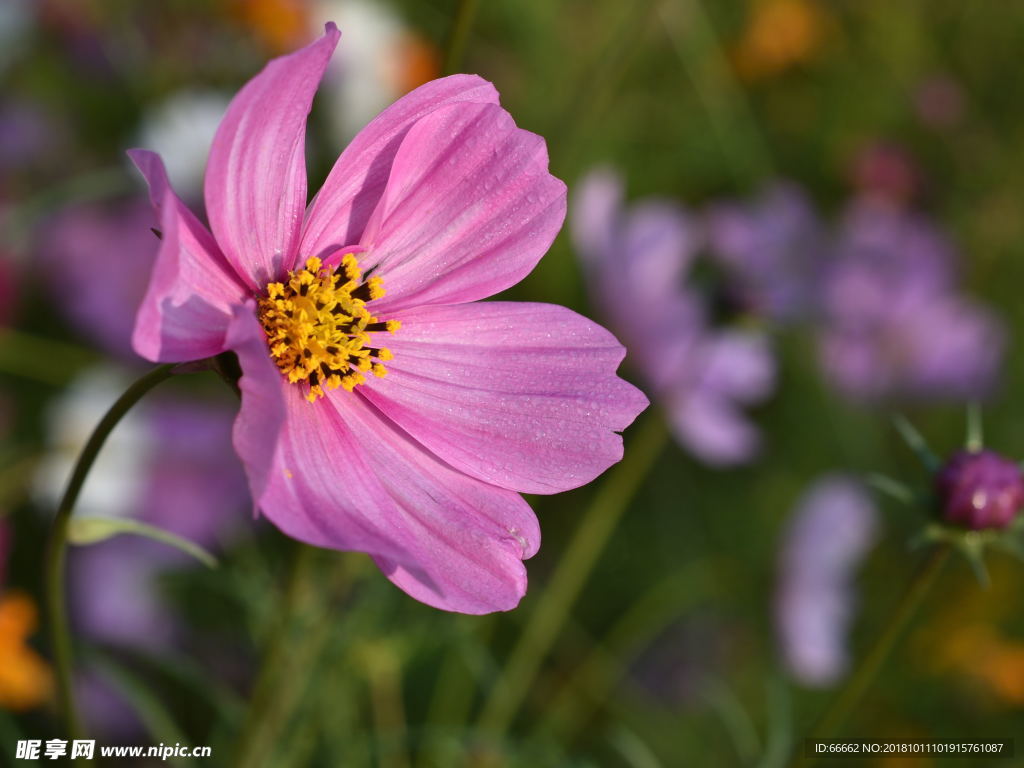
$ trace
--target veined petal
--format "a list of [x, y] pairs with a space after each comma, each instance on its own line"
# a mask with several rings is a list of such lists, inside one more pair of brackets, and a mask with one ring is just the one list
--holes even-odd
[[302, 238], [301, 253], [305, 255], [319, 255], [328, 249], [358, 242], [387, 184], [395, 154], [411, 126], [422, 117], [443, 106], [459, 102], [498, 104], [498, 94], [492, 85], [478, 76], [459, 74], [432, 81], [414, 90], [383, 111], [360, 132], [339, 157], [322, 187], [310, 205]]
[[205, 177], [205, 200], [212, 229], [226, 257], [251, 288], [256, 290], [294, 266], [307, 193], [304, 147], [306, 124], [313, 98], [340, 35], [334, 23], [328, 23], [323, 37], [297, 52], [273, 60], [235, 95], [213, 140]]
[[435, 607], [467, 613], [482, 613], [513, 608], [526, 590], [526, 575], [522, 560], [533, 555], [539, 543], [539, 528], [531, 509], [517, 494], [482, 483], [449, 467], [412, 440], [357, 393], [332, 391], [326, 399], [310, 404], [296, 387], [289, 386], [286, 394], [287, 416], [274, 470], [260, 505], [264, 514], [290, 536], [322, 547], [370, 552], [395, 583], [416, 598]]
[[147, 292], [139, 309], [133, 336], [133, 346], [139, 355], [156, 362], [174, 362], [198, 359], [218, 354], [225, 349], [225, 336], [234, 306], [243, 299], [243, 286], [220, 252], [212, 236], [171, 189], [162, 160], [154, 153], [143, 150], [132, 150], [127, 153], [149, 183], [151, 200], [159, 218], [162, 238]]
[[402, 329], [385, 343], [394, 355], [385, 378], [370, 377], [362, 390], [389, 418], [442, 459], [463, 472], [501, 487], [532, 493], [555, 493], [587, 483], [623, 457], [620, 434], [648, 404], [645, 395], [614, 373], [626, 351], [607, 330], [564, 307], [530, 303], [486, 302], [470, 304], [419, 308], [397, 314]]
[[565, 217], [566, 192], [564, 183], [550, 174], [544, 139], [517, 127], [508, 112], [493, 104], [461, 103], [437, 109], [416, 123], [408, 132], [395, 157], [387, 186], [359, 242], [368, 249], [359, 260], [365, 268], [377, 266], [388, 293], [377, 305], [384, 311], [425, 304], [463, 303], [490, 296], [520, 281], [531, 271], [557, 235]]
[[267, 487], [278, 445], [285, 428], [285, 389], [289, 387], [272, 361], [268, 351], [266, 336], [257, 318], [255, 302], [251, 300], [235, 308], [227, 335], [227, 342], [230, 349], [236, 353], [243, 374], [239, 381], [241, 392], [241, 406], [233, 428], [233, 444], [244, 465], [253, 500], [259, 500]]

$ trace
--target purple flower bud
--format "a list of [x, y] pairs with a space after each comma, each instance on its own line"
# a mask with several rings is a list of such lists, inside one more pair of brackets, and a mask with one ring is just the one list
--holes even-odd
[[974, 530], [1003, 528], [1009, 525], [1024, 505], [1024, 476], [1016, 463], [991, 451], [970, 452], [962, 451], [953, 455], [936, 477], [936, 489], [938, 493], [943, 517], [946, 521]]

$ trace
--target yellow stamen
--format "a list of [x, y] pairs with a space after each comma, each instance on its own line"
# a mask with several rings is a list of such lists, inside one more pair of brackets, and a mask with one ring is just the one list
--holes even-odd
[[385, 330], [393, 334], [402, 326], [398, 320], [380, 321], [366, 306], [385, 294], [382, 278], [372, 277], [364, 281], [356, 257], [351, 253], [345, 255], [337, 267], [325, 269], [321, 260], [315, 256], [307, 260], [303, 269], [292, 271], [286, 281], [267, 283], [265, 296], [258, 300], [258, 315], [268, 341], [268, 350], [282, 374], [292, 383], [308, 385], [307, 401], [313, 402], [324, 396], [324, 388], [351, 391], [366, 380], [363, 374], [371, 372], [380, 378], [388, 372], [381, 362], [394, 358], [388, 349], [374, 349], [371, 334]]

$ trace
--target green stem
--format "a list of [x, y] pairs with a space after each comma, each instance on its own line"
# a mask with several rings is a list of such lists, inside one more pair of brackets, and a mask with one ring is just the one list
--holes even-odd
[[663, 414], [651, 410], [646, 416], [635, 441], [629, 446], [622, 461], [611, 470], [591, 506], [576, 526], [574, 535], [551, 580], [542, 591], [540, 599], [506, 664], [482, 713], [478, 726], [489, 736], [498, 738], [505, 732], [534, 680], [539, 668], [568, 617], [572, 606], [617, 524], [668, 438]]
[[[310, 669], [316, 666], [316, 660], [326, 641], [329, 624], [325, 619], [328, 608], [321, 606], [319, 610], [312, 604], [322, 586], [316, 576], [317, 548], [298, 543], [287, 586], [281, 595], [274, 613], [274, 629], [267, 646], [253, 691], [234, 762], [236, 768], [249, 768], [266, 764], [273, 749], [304, 690]], [[343, 571], [338, 583], [331, 585], [331, 595], [340, 594], [348, 580], [347, 571]]]
[[76, 502], [92, 466], [107, 438], [120, 420], [143, 396], [158, 384], [173, 375], [175, 365], [168, 364], [157, 367], [133, 383], [109, 409], [94, 430], [77, 460], [53, 521], [45, 558], [45, 577], [50, 640], [56, 669], [59, 711], [71, 738], [81, 738], [82, 730], [75, 703], [72, 681], [73, 657], [66, 610], [65, 579], [65, 565], [68, 525]]
[[[875, 679], [906, 627], [933, 586], [947, 561], [951, 550], [950, 544], [941, 544], [932, 549], [927, 559], [917, 571], [884, 630], [877, 638], [867, 654], [854, 671], [840, 693], [808, 737], [813, 740], [829, 739], [840, 728], [853, 708], [857, 705], [867, 689]], [[800, 768], [811, 764], [814, 758], [805, 756], [802, 745], [791, 763], [791, 768]]]
[[476, 12], [479, 0], [459, 0], [446, 43], [443, 73], [447, 75], [458, 73], [461, 64], [462, 58]]

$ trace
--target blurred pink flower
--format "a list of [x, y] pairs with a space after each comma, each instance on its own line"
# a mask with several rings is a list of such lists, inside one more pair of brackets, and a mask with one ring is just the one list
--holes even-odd
[[853, 184], [864, 197], [874, 197], [897, 206], [908, 204], [918, 196], [922, 186], [921, 171], [910, 153], [898, 144], [882, 141], [874, 141], [861, 148], [854, 156], [850, 171]]
[[726, 465], [747, 461], [756, 454], [760, 438], [756, 429], [746, 418], [742, 406], [764, 400], [774, 388], [775, 363], [767, 337], [758, 331], [713, 328], [702, 296], [685, 281], [699, 247], [698, 227], [688, 214], [668, 201], [649, 200], [624, 210], [622, 181], [610, 170], [591, 173], [582, 183], [574, 200], [572, 220], [573, 236], [597, 304], [630, 349], [631, 361], [647, 382], [653, 396], [663, 402], [678, 442], [707, 464]]
[[445, 609], [476, 613], [514, 608], [526, 590], [525, 560], [540, 544], [535, 514], [517, 492], [552, 493], [585, 484], [622, 457], [621, 431], [647, 405], [644, 396], [614, 374], [625, 351], [606, 330], [560, 306], [504, 302], [473, 303], [517, 283], [535, 266], [560, 229], [565, 213], [565, 185], [548, 173], [545, 141], [516, 127], [489, 82], [460, 74], [428, 83], [389, 107], [353, 139], [307, 208], [304, 133], [312, 99], [341, 33], [329, 23], [324, 36], [304, 49], [273, 61], [233, 99], [211, 147], [204, 185], [212, 235], [171, 190], [159, 156], [138, 149], [130, 154], [147, 178], [161, 220], [162, 246], [133, 334], [136, 351], [154, 361], [194, 360], [232, 350], [240, 361], [242, 402], [233, 437], [258, 506], [285, 533], [318, 546], [369, 552], [392, 581], [420, 601]]

